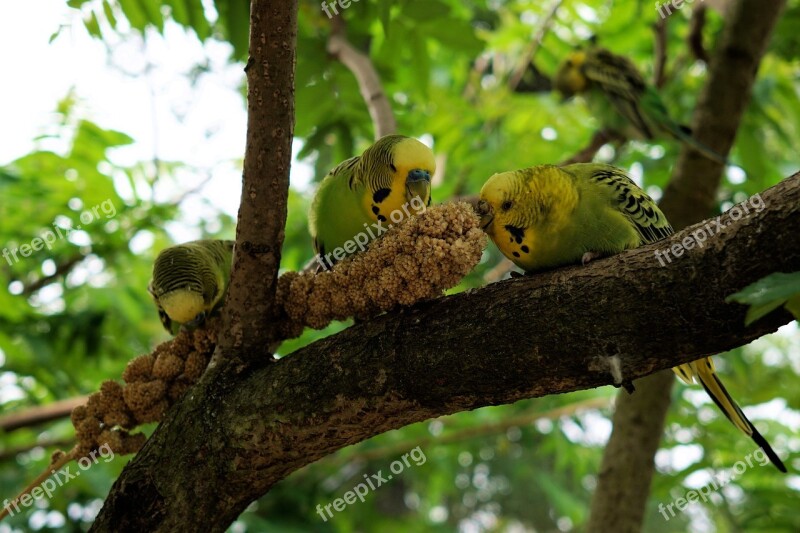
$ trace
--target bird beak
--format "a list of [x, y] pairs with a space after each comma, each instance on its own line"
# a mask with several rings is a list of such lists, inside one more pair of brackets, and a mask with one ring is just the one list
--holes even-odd
[[431, 177], [429, 171], [418, 169], [410, 170], [406, 180], [407, 198], [409, 201], [417, 195], [426, 205], [430, 195]]
[[184, 324], [187, 328], [191, 330], [195, 329], [200, 326], [205, 322], [206, 316], [206, 312], [204, 311], [197, 315], [194, 319]]
[[477, 211], [480, 217], [480, 226], [482, 230], [486, 231], [487, 227], [492, 223], [494, 216], [493, 210], [491, 205], [484, 200], [480, 200], [478, 204]]

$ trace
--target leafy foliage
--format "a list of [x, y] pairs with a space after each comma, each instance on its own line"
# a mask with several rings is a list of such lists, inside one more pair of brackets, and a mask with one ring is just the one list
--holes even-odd
[[[78, 224], [82, 213], [109, 201], [116, 211], [109, 217], [101, 208], [85, 227], [17, 261], [0, 261], [0, 333], [0, 403], [3, 414], [94, 391], [102, 380], [119, 376], [126, 362], [165, 338], [145, 289], [156, 252], [171, 243], [164, 227], [179, 217], [182, 203], [154, 200], [154, 184], [186, 167], [182, 162], [146, 161], [126, 166], [115, 163], [114, 150], [135, 140], [96, 124], [75, 106], [80, 95], [70, 94], [59, 104], [57, 117], [31, 153], [0, 168], [0, 239], [6, 248], [20, 248], [56, 225]], [[476, 193], [487, 177], [498, 171], [565, 160], [586, 145], [598, 126], [580, 99], [564, 103], [548, 91], [548, 79], [566, 53], [596, 34], [602, 46], [629, 56], [650, 80], [654, 71], [653, 24], [660, 17], [650, 3], [601, 0], [535, 2], [531, 0], [363, 0], [342, 11], [349, 41], [372, 59], [392, 104], [401, 132], [430, 139], [440, 158], [434, 200]], [[291, 475], [240, 517], [236, 531], [425, 531], [533, 529], [546, 531], [583, 529], [609, 424], [608, 409], [596, 407], [616, 391], [601, 389], [488, 408], [413, 425], [351, 447]], [[692, 504], [687, 511], [665, 521], [657, 508], [706, 483], [709, 472], [724, 472], [753, 451], [753, 444], [727, 422], [700, 390], [676, 388], [645, 527], [647, 531], [668, 532], [692, 529], [797, 531], [800, 527], [796, 477], [780, 477], [770, 468], [752, 467], [704, 502]], [[791, 1], [761, 68], [752, 101], [730, 158], [734, 165], [718, 193], [720, 212], [775, 183], [796, 169], [795, 142], [800, 133], [800, 40], [795, 29], [800, 3]], [[317, 1], [301, 0], [296, 81], [296, 135], [303, 143], [298, 157], [312, 165], [316, 182], [337, 162], [360, 152], [374, 137], [369, 115], [353, 75], [325, 51], [332, 24]], [[798, 330], [790, 327], [716, 360], [728, 388], [755, 422], [781, 454], [798, 452]], [[247, 0], [69, 0], [92, 35], [103, 40], [167, 31], [172, 24], [192, 29], [199, 39], [229, 41], [235, 63], [247, 59]], [[40, 509], [8, 520], [13, 527], [70, 530], [86, 528], [125, 460], [98, 465], [62, 489]], [[662, 96], [673, 117], [687, 123], [706, 76], [706, 66], [695, 59], [686, 43], [692, 10], [687, 6], [666, 20], [667, 66]], [[46, 464], [44, 448], [17, 450], [71, 438], [68, 421], [2, 434], [0, 490], [9, 497]], [[604, 146], [597, 158], [627, 168], [655, 198], [668, 179], [680, 148], [675, 142]], [[371, 475], [383, 470], [417, 445], [426, 454], [425, 464], [410, 466], [384, 486], [324, 522], [316, 512]], [[282, 268], [298, 270], [312, 257], [305, 222], [311, 193], [299, 187], [291, 190]], [[747, 316], [753, 321], [798, 293], [797, 275], [773, 275], [731, 298], [754, 306]], [[480, 286], [504, 273], [499, 253], [491, 245], [482, 262], [457, 290]], [[282, 355], [348, 326], [336, 323], [323, 331], [311, 331], [279, 348]], [[201, 227], [203, 237], [233, 237], [233, 220], [217, 212], [218, 224]], [[710, 51], [725, 20], [711, 9], [702, 36]], [[523, 68], [525, 83], [513, 89], [508, 80]], [[60, 513], [64, 520], [49, 519], [48, 509]]]
[[785, 306], [796, 318], [800, 319], [800, 272], [793, 273], [774, 273], [750, 285], [739, 292], [730, 296], [727, 300], [750, 305], [746, 317], [746, 324], [751, 324], [781, 306]]

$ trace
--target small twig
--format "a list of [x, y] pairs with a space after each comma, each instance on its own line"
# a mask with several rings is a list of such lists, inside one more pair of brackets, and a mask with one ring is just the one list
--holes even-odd
[[206, 176], [194, 187], [188, 190], [183, 193], [178, 197], [171, 202], [174, 205], [178, 205], [180, 204], [189, 197], [198, 193], [212, 180], [214, 176], [212, 172], [208, 172]]
[[25, 445], [12, 448], [0, 452], [0, 462], [14, 458], [19, 454], [28, 452], [35, 448], [54, 448], [52, 447], [62, 448], [73, 444], [76, 439], [59, 438], [61, 439], [50, 439], [39, 442], [30, 443]]
[[472, 68], [466, 85], [461, 96], [466, 100], [472, 100], [476, 95], [481, 85], [481, 81], [490, 64], [489, 56], [481, 55], [475, 59], [474, 63]]
[[571, 157], [559, 163], [559, 166], [563, 166], [576, 163], [582, 163], [591, 162], [599, 150], [606, 144], [613, 141], [620, 142], [625, 142], [626, 139], [618, 133], [608, 130], [603, 129], [596, 132], [587, 146]]
[[0, 418], [0, 430], [7, 432], [22, 428], [36, 425], [69, 416], [73, 409], [80, 405], [84, 405], [88, 400], [89, 396], [80, 396], [59, 401], [46, 405], [29, 408], [19, 412], [6, 415]]
[[57, 452], [61, 454], [58, 458], [54, 457], [55, 460], [38, 476], [20, 493], [8, 504], [0, 511], [0, 521], [9, 515], [11, 508], [15, 506], [20, 499], [29, 494], [40, 485], [57, 470], [76, 458], [78, 447], [76, 446], [67, 453]]
[[358, 83], [360, 91], [369, 111], [374, 127], [376, 139], [395, 132], [397, 128], [396, 121], [390, 103], [383, 90], [379, 76], [370, 58], [352, 46], [348, 41], [345, 34], [345, 27], [341, 17], [335, 17], [332, 31], [327, 44], [328, 53], [335, 57], [353, 73]]
[[57, 279], [62, 276], [69, 274], [75, 266], [85, 258], [83, 255], [76, 255], [57, 265], [54, 273], [49, 275], [44, 276], [24, 286], [21, 294], [28, 296], [35, 292], [52, 283]]
[[516, 90], [523, 78], [528, 66], [533, 60], [540, 47], [543, 40], [549, 30], [550, 26], [563, 2], [563, 0], [556, 0], [548, 13], [543, 20], [538, 30], [536, 35], [527, 48], [516, 67], [509, 78], [509, 88], [512, 92]]
[[665, 84], [665, 71], [667, 56], [667, 22], [665, 18], [659, 18], [653, 27], [655, 40], [655, 48], [654, 46], [655, 57], [653, 77], [653, 83], [656, 88], [660, 89]]
[[707, 7], [704, 5], [696, 5], [692, 12], [689, 31], [687, 38], [689, 48], [696, 59], [708, 63], [709, 57], [703, 43], [703, 31], [706, 21], [706, 15]]

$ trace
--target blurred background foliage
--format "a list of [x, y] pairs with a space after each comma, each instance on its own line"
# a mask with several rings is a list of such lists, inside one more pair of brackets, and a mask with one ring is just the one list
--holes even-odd
[[[52, 104], [57, 111], [30, 153], [0, 167], [0, 244], [15, 249], [54, 226], [83, 225], [53, 245], [18, 261], [0, 261], [0, 411], [5, 414], [95, 391], [103, 380], [118, 378], [128, 360], [166, 339], [146, 291], [153, 256], [174, 240], [168, 227], [179, 217], [190, 191], [164, 201], [152, 193], [157, 182], [193, 168], [183, 162], [156, 160], [129, 165], [115, 164], [114, 149], [137, 140], [93, 122], [76, 93]], [[654, 26], [660, 18], [652, 2], [597, 0], [400, 0], [393, 2], [360, 0], [343, 12], [349, 41], [371, 57], [396, 114], [400, 132], [427, 140], [440, 158], [434, 200], [475, 193], [492, 172], [567, 159], [586, 145], [598, 126], [580, 99], [564, 102], [549, 90], [549, 80], [563, 56], [595, 35], [604, 47], [629, 56], [650, 80], [654, 73]], [[567, 531], [583, 529], [605, 441], [610, 433], [609, 405], [617, 391], [605, 388], [487, 408], [409, 426], [345, 449], [293, 474], [247, 510], [231, 528], [235, 531]], [[666, 521], [658, 508], [711, 481], [711, 473], [728, 472], [755, 448], [716, 409], [701, 390], [678, 386], [660, 451], [645, 529], [652, 532], [703, 531], [800, 531], [798, 459], [786, 461], [791, 473], [782, 477], [770, 466], [754, 466], [716, 493]], [[800, 136], [800, 0], [791, 0], [767, 52], [718, 197], [719, 212], [797, 171], [797, 140]], [[332, 24], [317, 0], [300, 0], [296, 93], [298, 158], [313, 168], [313, 183], [321, 179], [334, 164], [363, 150], [373, 140], [372, 124], [352, 73], [325, 52]], [[794, 324], [718, 360], [718, 368], [729, 389], [783, 457], [800, 452], [800, 388], [800, 333]], [[247, 54], [248, 0], [68, 0], [90, 34], [103, 42], [152, 35], [181, 25], [201, 40], [230, 42], [230, 62], [243, 66]], [[0, 529], [85, 531], [127, 458], [97, 465], [35, 508], [7, 520]], [[708, 70], [687, 45], [693, 7], [688, 4], [665, 21], [666, 65], [662, 96], [672, 115], [687, 124]], [[65, 420], [0, 434], [0, 492], [9, 498], [46, 465], [55, 444], [67, 448], [72, 426]], [[667, 141], [602, 147], [596, 158], [626, 168], [656, 199], [668, 179], [680, 146]], [[314, 509], [341, 496], [371, 473], [388, 472], [390, 464], [419, 445], [426, 463], [409, 467], [386, 485], [324, 522]], [[314, 187], [292, 185], [282, 267], [299, 270], [311, 256], [305, 216]], [[209, 205], [195, 228], [203, 236], [233, 238], [235, 220]], [[455, 290], [481, 286], [505, 273], [497, 250], [491, 245], [479, 267]], [[710, 53], [724, 23], [725, 1], [710, 2], [702, 37]], [[279, 348], [282, 355], [348, 325], [336, 324], [324, 331], [311, 331]], [[105, 202], [114, 205], [114, 215], [80, 216]], [[206, 66], [200, 62], [189, 75], [202, 78]], [[52, 28], [55, 40], [66, 27]]]

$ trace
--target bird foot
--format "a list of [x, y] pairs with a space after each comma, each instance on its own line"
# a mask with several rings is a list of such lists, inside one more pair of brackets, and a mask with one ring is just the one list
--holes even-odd
[[509, 275], [511, 276], [509, 277], [513, 279], [518, 278], [525, 277], [526, 274], [525, 273], [521, 273], [517, 271], [510, 271]]
[[582, 265], [585, 266], [589, 264], [593, 260], [603, 257], [603, 255], [601, 252], [591, 251], [583, 254], [581, 261]]

